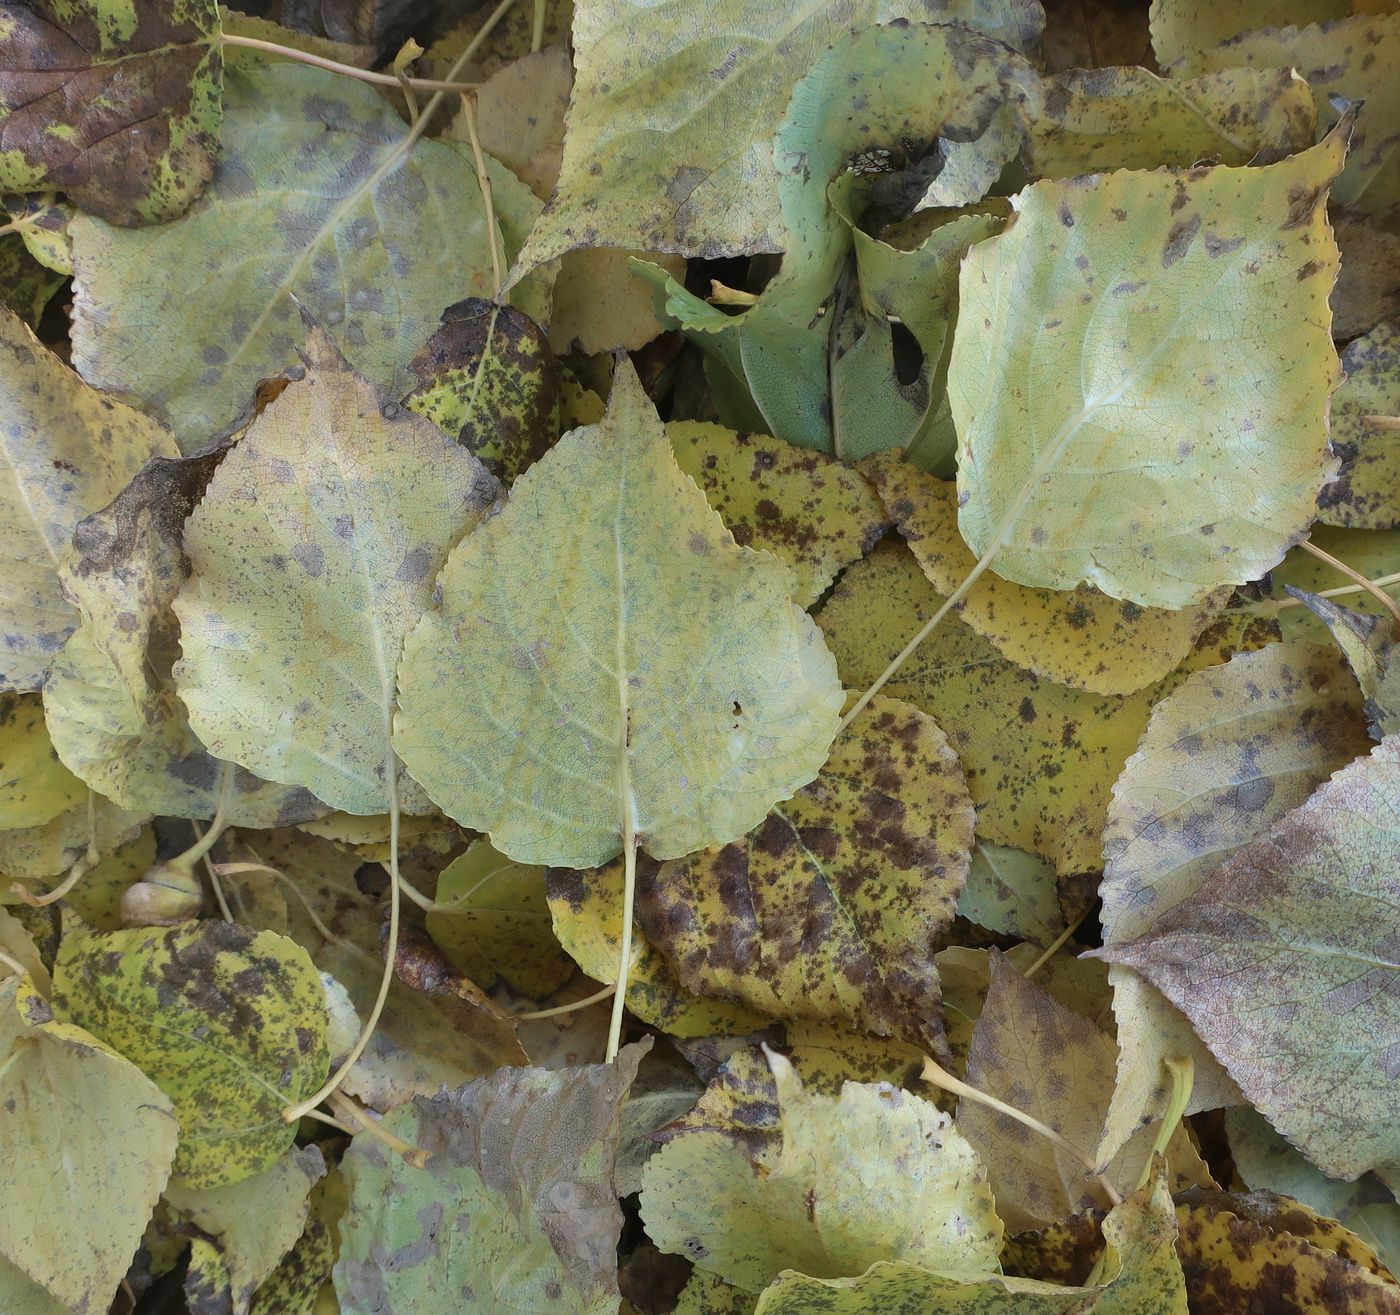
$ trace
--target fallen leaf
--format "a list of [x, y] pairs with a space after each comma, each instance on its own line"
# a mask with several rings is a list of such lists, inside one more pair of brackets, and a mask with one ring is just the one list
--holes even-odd
[[39, 694], [0, 693], [0, 829], [38, 827], [81, 802], [86, 803], [87, 789], [61, 762], [51, 742]]
[[1400, 415], [1400, 320], [1379, 324], [1347, 347], [1341, 359], [1346, 378], [1333, 399], [1330, 414], [1332, 443], [1343, 464], [1338, 479], [1321, 490], [1319, 516], [1326, 524], [1367, 529], [1392, 529], [1400, 527], [1400, 432], [1374, 428], [1369, 418]]

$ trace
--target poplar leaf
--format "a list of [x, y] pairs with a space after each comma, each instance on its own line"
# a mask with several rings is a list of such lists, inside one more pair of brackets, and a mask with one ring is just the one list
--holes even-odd
[[[431, 601], [434, 580], [451, 546], [490, 513], [500, 489], [493, 476], [428, 420], [400, 410], [353, 370], [319, 329], [307, 338], [307, 378], [289, 385], [226, 456], [185, 528], [184, 544], [192, 572], [173, 604], [180, 623], [181, 658], [173, 673], [193, 729], [210, 750], [272, 780], [305, 787], [333, 807], [359, 814], [387, 812], [394, 760], [387, 738], [395, 701], [395, 675], [405, 635]], [[426, 802], [409, 787], [403, 800], [409, 811], [426, 812]]]
[[1323, 203], [1346, 155], [1350, 116], [1320, 146], [1260, 168], [1209, 167], [1178, 173], [1117, 173], [1035, 184], [1017, 196], [1017, 220], [1004, 234], [976, 246], [962, 267], [959, 318], [949, 375], [949, 399], [958, 432], [959, 527], [975, 557], [993, 553], [996, 573], [1023, 585], [1067, 590], [1084, 582], [1142, 606], [1181, 608], [1270, 569], [1309, 528], [1319, 492], [1336, 468], [1326, 446], [1325, 409], [1340, 376], [1330, 339], [1327, 301], [1338, 263]]
[[36, 694], [0, 693], [0, 830], [40, 826], [87, 799], [87, 788], [60, 762], [50, 738], [40, 697]]
[[1330, 599], [1285, 586], [1289, 592], [1324, 622], [1343, 654], [1361, 690], [1370, 733], [1376, 741], [1400, 731], [1400, 664], [1396, 664], [1396, 632], [1392, 617], [1359, 612], [1339, 605]]
[[[676, 464], [659, 423], [630, 367], [622, 367], [602, 423], [573, 431], [518, 480], [508, 507], [453, 551], [438, 583], [443, 603], [419, 622], [404, 649], [395, 744], [408, 769], [444, 811], [466, 826], [490, 832], [494, 846], [518, 861], [590, 866], [608, 861], [630, 834], [659, 859], [734, 839], [761, 821], [771, 805], [815, 777], [835, 731], [841, 695], [831, 658], [811, 621], [789, 601], [794, 591], [789, 571], [769, 555], [739, 547]], [[535, 569], [539, 533], [551, 524], [558, 536], [558, 556], [549, 575]], [[471, 697], [444, 717], [443, 694], [453, 688]]]
[[1400, 432], [1378, 428], [1371, 418], [1400, 415], [1400, 320], [1378, 324], [1368, 333], [1349, 344], [1341, 359], [1346, 378], [1333, 399], [1330, 415], [1332, 443], [1342, 462], [1339, 478], [1321, 491], [1319, 516], [1326, 524], [1367, 529], [1396, 529], [1400, 522]]

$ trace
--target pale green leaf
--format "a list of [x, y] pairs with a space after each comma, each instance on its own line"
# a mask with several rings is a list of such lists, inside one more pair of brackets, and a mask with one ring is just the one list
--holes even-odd
[[791, 799], [776, 806], [760, 826], [739, 840], [670, 862], [638, 882], [638, 917], [650, 941], [665, 953], [690, 991], [726, 996], [776, 1018], [846, 1019], [864, 1030], [938, 1048], [939, 988], [931, 950], [946, 936], [966, 875], [975, 817], [956, 754], [933, 718], [897, 700], [879, 697], [839, 735], [819, 776]]
[[12, 313], [0, 309], [0, 392], [6, 415], [0, 446], [0, 566], [7, 584], [0, 606], [0, 689], [38, 689], [52, 659], [78, 621], [74, 609], [61, 594], [57, 572], [78, 522], [108, 504], [151, 456], [176, 454], [169, 435], [154, 421], [93, 391], [39, 343], [30, 330]]
[[181, 1128], [173, 1171], [192, 1189], [226, 1186], [265, 1170], [291, 1145], [296, 1129], [282, 1120], [280, 1111], [310, 1095], [322, 1082], [328, 1066], [325, 999], [321, 982], [304, 949], [271, 931], [254, 934], [229, 922], [203, 921], [172, 928], [97, 933], [67, 918], [55, 971], [55, 1007], [61, 1017], [89, 1030], [141, 1068], [170, 1099]]
[[37, 0], [7, 7], [0, 29], [6, 52], [4, 81], [0, 81], [0, 117], [4, 122], [4, 150], [0, 152], [0, 187], [10, 192], [62, 190], [85, 211], [119, 224], [156, 223], [173, 219], [186, 209], [208, 181], [219, 142], [222, 62], [218, 46], [219, 18], [216, 0], [177, 0], [153, 6], [133, 0]]
[[1278, 27], [1345, 18], [1353, 12], [1355, 0], [1237, 0], [1223, 5], [1207, 0], [1153, 0], [1150, 7], [1152, 43], [1158, 63], [1165, 68], [1188, 55], [1217, 45], [1255, 29]]
[[878, 1259], [937, 1268], [979, 1271], [996, 1267], [1002, 1232], [982, 1168], [973, 1149], [934, 1104], [888, 1085], [847, 1083], [838, 1098], [807, 1093], [786, 1060], [772, 1056], [784, 1134], [781, 1154], [762, 1170], [722, 1134], [698, 1131], [676, 1137], [644, 1168], [641, 1207], [648, 1234], [661, 1249], [689, 1257], [698, 1267], [750, 1292], [758, 1292], [787, 1268], [821, 1277], [842, 1277], [861, 1273]]
[[1329, 1176], [1352, 1178], [1368, 1168], [1400, 1166], [1400, 1125], [1394, 1118], [1395, 1055], [1400, 1044], [1400, 980], [1394, 916], [1394, 873], [1400, 862], [1400, 740], [1390, 736], [1369, 755], [1346, 767], [1267, 832], [1240, 850], [1139, 938], [1101, 951], [1102, 956], [1140, 972], [1176, 1004], [1257, 1109]]
[[978, 840], [973, 845], [966, 884], [957, 904], [957, 915], [988, 930], [1048, 945], [1064, 930], [1064, 916], [1059, 903], [1054, 867], [1038, 857], [1018, 849]]
[[1338, 262], [1323, 203], [1346, 154], [1347, 126], [1342, 124], [1321, 145], [1271, 166], [1150, 173], [1122, 172], [1033, 185], [1017, 196], [1017, 219], [1005, 234], [978, 245], [962, 266], [959, 319], [949, 376], [949, 396], [959, 435], [959, 526], [974, 556], [990, 556], [998, 573], [1023, 585], [1064, 589], [1087, 583], [1141, 605], [1180, 608], [1273, 567], [1310, 526], [1318, 494], [1336, 466], [1326, 448], [1326, 403], [1339, 378], [1326, 305]]
[[285, 62], [228, 73], [222, 146], [213, 180], [199, 202], [176, 223], [139, 230], [116, 229], [85, 215], [73, 222], [75, 272], [74, 363], [96, 387], [128, 396], [169, 422], [184, 452], [195, 452], [249, 408], [257, 382], [295, 365], [301, 330], [296, 300], [322, 322], [356, 369], [398, 396], [413, 382], [406, 365], [433, 330], [443, 305], [473, 294], [490, 295], [492, 275], [484, 209], [470, 157], [441, 142], [421, 141], [408, 148], [407, 127], [373, 87], [317, 69]]
[[[1367, 745], [1359, 698], [1336, 653], [1309, 644], [1285, 644], [1238, 656], [1224, 666], [1196, 674], [1156, 707], [1139, 747], [1115, 785], [1104, 840], [1105, 875], [1101, 888], [1104, 943], [1111, 947], [1137, 939], [1197, 891], [1226, 857], [1262, 834]], [[1165, 1058], [1190, 1055], [1196, 1062], [1193, 1108], [1235, 1103], [1235, 1089], [1196, 1038], [1186, 1020], [1137, 975], [1115, 966], [1110, 969], [1121, 1052], [1118, 1081], [1099, 1153], [1100, 1162], [1114, 1155], [1145, 1115], [1160, 1113], [1166, 1096]]]
[[[176, 1155], [177, 1124], [169, 1101], [139, 1069], [82, 1029], [59, 1020], [26, 976], [0, 983], [0, 1206], [0, 1251], [6, 1260], [61, 1301], [64, 1308], [104, 1311], [127, 1268]], [[44, 1302], [35, 1294], [16, 1292], [19, 1311], [47, 1312]], [[0, 1267], [0, 1295], [24, 1286]]]
[[612, 1179], [612, 1163], [621, 1136], [623, 1103], [646, 1047], [625, 1047], [615, 1064], [550, 1071], [533, 1067], [505, 1070], [459, 1089], [401, 1107], [386, 1118], [385, 1127], [433, 1156], [425, 1169], [415, 1168], [368, 1135], [357, 1136], [344, 1161], [351, 1206], [341, 1225], [341, 1253], [335, 1269], [336, 1289], [344, 1315], [375, 1315], [389, 1309], [411, 1312], [459, 1310], [465, 1314], [603, 1315], [617, 1310], [617, 1243], [623, 1220]]
[[[210, 750], [268, 779], [305, 787], [335, 808], [362, 814], [388, 811], [394, 759], [387, 739], [395, 701], [395, 675], [405, 635], [431, 601], [435, 578], [453, 544], [490, 513], [500, 487], [479, 462], [429, 421], [386, 403], [381, 393], [353, 371], [326, 337], [314, 329], [308, 340], [307, 377], [288, 386], [228, 453], [185, 528], [184, 545], [192, 571], [172, 606], [180, 620], [181, 659], [173, 672], [193, 729]], [[402, 802], [411, 811], [426, 812], [426, 801], [409, 788]]]
[[[467, 827], [490, 832], [495, 847], [518, 861], [586, 866], [607, 862], [632, 835], [661, 859], [736, 838], [761, 820], [772, 804], [815, 777], [834, 734], [841, 696], [832, 660], [812, 622], [794, 605], [791, 573], [769, 555], [738, 547], [695, 485], [678, 470], [661, 426], [630, 367], [622, 367], [603, 422], [571, 432], [517, 482], [509, 505], [452, 551], [438, 584], [442, 605], [424, 616], [405, 644], [394, 742], [409, 771], [448, 814]], [[541, 532], [557, 544], [548, 572], [538, 569]]]

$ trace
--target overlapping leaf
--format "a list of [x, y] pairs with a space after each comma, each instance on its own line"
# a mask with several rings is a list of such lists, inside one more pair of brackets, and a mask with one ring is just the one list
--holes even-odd
[[1384, 322], [1348, 346], [1341, 359], [1346, 378], [1332, 402], [1330, 417], [1333, 446], [1343, 461], [1339, 478], [1322, 490], [1320, 517], [1326, 524], [1369, 529], [1393, 529], [1400, 526], [1400, 432], [1382, 427], [1386, 418], [1400, 415], [1400, 321]]

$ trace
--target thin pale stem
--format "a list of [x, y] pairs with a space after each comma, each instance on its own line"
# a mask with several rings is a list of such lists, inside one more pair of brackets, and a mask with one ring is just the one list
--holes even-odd
[[[449, 70], [447, 77], [444, 81], [449, 84], [455, 84], [461, 73], [470, 63], [489, 35], [514, 5], [515, 0], [500, 0], [479, 30]], [[411, 149], [413, 145], [426, 131], [435, 113], [448, 93], [445, 89], [437, 89], [424, 108], [418, 122], [411, 127], [404, 144], [404, 149]]]
[[1378, 432], [1400, 432], [1400, 416], [1380, 415], [1369, 415], [1363, 418], [1363, 423], [1368, 429]]
[[226, 761], [221, 765], [215, 813], [207, 830], [202, 832], [199, 823], [192, 819], [191, 826], [196, 836], [196, 843], [179, 855], [169, 861], [168, 866], [177, 866], [191, 872], [196, 863], [207, 855], [227, 827], [227, 809], [232, 793], [234, 765]]
[[534, 0], [531, 46], [531, 53], [537, 53], [542, 49], [548, 0]]
[[84, 855], [75, 862], [65, 880], [52, 890], [41, 896], [36, 896], [21, 884], [15, 882], [11, 887], [11, 892], [24, 903], [32, 907], [44, 907], [60, 901], [75, 888], [79, 881], [102, 860], [97, 845], [97, 837], [95, 793], [89, 789], [87, 800], [87, 813], [89, 832], [88, 846]]
[[1077, 1160], [1098, 1182], [1105, 1194], [1113, 1205], [1119, 1204], [1122, 1198], [1109, 1181], [1097, 1171], [1092, 1156], [1066, 1139], [1058, 1131], [1030, 1115], [958, 1079], [938, 1065], [933, 1059], [925, 1057], [922, 1078], [931, 1084], [958, 1096], [983, 1105], [1009, 1117], [1043, 1136]]
[[1150, 1178], [1153, 1160], [1156, 1155], [1165, 1153], [1185, 1114], [1192, 1093], [1194, 1082], [1194, 1060], [1190, 1055], [1179, 1058], [1169, 1058], [1164, 1061], [1171, 1078], [1171, 1091], [1166, 1111], [1154, 1139], [1153, 1152], [1145, 1164], [1137, 1186], [1140, 1191]]
[[10, 969], [12, 973], [23, 976], [30, 970], [15, 958], [0, 949], [0, 965], [4, 965]]
[[1031, 980], [1049, 960], [1064, 946], [1084, 922], [1088, 915], [1088, 909], [1075, 922], [1066, 927], [1023, 974], [1026, 980]]
[[1303, 540], [1300, 547], [1352, 580], [1358, 587], [1371, 595], [1388, 611], [1396, 624], [1397, 632], [1400, 632], [1400, 605], [1372, 581], [1344, 562], [1307, 540]]
[[[1316, 596], [1326, 598], [1350, 596], [1359, 593], [1373, 593], [1378, 589], [1386, 589], [1400, 584], [1400, 573], [1394, 573], [1371, 579], [1364, 585], [1356, 584], [1317, 591]], [[1283, 599], [1269, 600], [1269, 606], [1276, 611], [1303, 605], [1303, 600], [1290, 596]], [[1252, 607], [1241, 610], [1254, 610]]]
[[329, 943], [356, 953], [361, 953], [358, 947], [340, 937], [327, 926], [299, 888], [286, 874], [275, 868], [262, 863], [235, 862], [215, 865], [216, 872], [220, 875], [235, 875], [243, 873], [260, 872], [269, 874], [286, 887], [298, 900], [318, 933]]
[[431, 1154], [423, 1149], [409, 1144], [385, 1128], [345, 1093], [337, 1091], [329, 1095], [328, 1102], [341, 1120], [346, 1120], [355, 1127], [380, 1141], [415, 1167], [424, 1168]]
[[386, 761], [386, 775], [388, 783], [390, 830], [390, 917], [383, 971], [377, 997], [356, 1041], [338, 1068], [315, 1094], [296, 1105], [283, 1110], [281, 1115], [285, 1123], [293, 1123], [336, 1092], [367, 1047], [382, 1014], [393, 979], [398, 945], [401, 901], [398, 853], [400, 813], [397, 758], [390, 748]]
[[492, 186], [479, 136], [476, 112], [476, 93], [465, 93], [461, 96], [462, 110], [476, 167], [477, 178], [482, 195], [486, 214], [487, 230], [494, 275], [493, 297], [498, 295], [505, 276], [504, 254], [501, 249], [500, 236], [495, 214]]
[[399, 88], [403, 83], [413, 90], [444, 94], [471, 90], [473, 85], [450, 80], [425, 79], [375, 72], [262, 39], [224, 33], [220, 38], [220, 44], [252, 49], [341, 74], [374, 85]]
[[631, 805], [627, 809], [629, 821], [624, 839], [624, 873], [621, 941], [617, 982], [614, 988], [613, 1002], [605, 1058], [605, 1063], [612, 1063], [620, 1048], [623, 1017], [631, 963], [636, 876], [636, 859], [637, 847], [634, 827], [631, 823]]
[[710, 304], [719, 305], [750, 307], [758, 303], [759, 298], [758, 294], [741, 289], [732, 288], [715, 279], [711, 279]]

